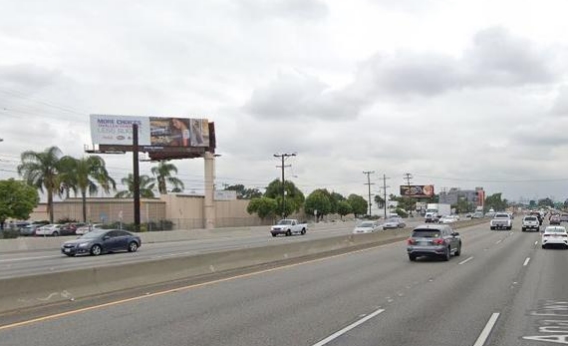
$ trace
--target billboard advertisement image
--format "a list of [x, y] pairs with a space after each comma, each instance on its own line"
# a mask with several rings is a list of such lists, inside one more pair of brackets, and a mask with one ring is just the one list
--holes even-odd
[[422, 198], [428, 198], [434, 196], [434, 185], [400, 185], [400, 195], [405, 197]]
[[139, 131], [138, 141], [140, 146], [146, 146], [172, 148], [209, 147], [210, 143], [209, 138], [209, 123], [207, 119], [197, 119], [165, 117], [148, 117], [132, 116], [110, 115], [101, 115], [91, 114], [91, 135], [93, 144], [106, 145], [132, 145], [132, 125], [137, 123]]

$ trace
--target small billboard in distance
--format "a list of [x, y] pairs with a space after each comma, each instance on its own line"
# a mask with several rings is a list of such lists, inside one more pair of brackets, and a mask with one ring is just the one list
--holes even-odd
[[429, 198], [434, 196], [434, 185], [400, 185], [400, 195], [405, 197], [422, 198]]

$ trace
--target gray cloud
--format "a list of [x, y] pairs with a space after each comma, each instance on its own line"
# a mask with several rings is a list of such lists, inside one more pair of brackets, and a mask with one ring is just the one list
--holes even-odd
[[568, 117], [568, 87], [565, 86], [561, 88], [560, 89], [556, 98], [550, 111], [550, 113], [557, 116]]
[[0, 65], [0, 86], [4, 85], [6, 86], [15, 87], [26, 90], [34, 90], [46, 87], [54, 83], [55, 80], [60, 77], [61, 72], [56, 70], [50, 69], [35, 65], [29, 64], [19, 64], [17, 65]]
[[471, 85], [517, 85], [551, 83], [555, 78], [553, 72], [548, 69], [548, 57], [529, 40], [514, 36], [507, 30], [501, 27], [493, 27], [481, 31], [476, 34], [473, 41], [473, 47], [464, 54], [463, 62], [469, 65], [471, 79], [470, 80]]
[[278, 119], [283, 120], [309, 118], [318, 118], [332, 120], [348, 119], [357, 117], [365, 101], [351, 89], [333, 90], [316, 78], [308, 75], [292, 74], [280, 74], [277, 79], [273, 81], [268, 85], [254, 90], [250, 99], [243, 108], [259, 119]]

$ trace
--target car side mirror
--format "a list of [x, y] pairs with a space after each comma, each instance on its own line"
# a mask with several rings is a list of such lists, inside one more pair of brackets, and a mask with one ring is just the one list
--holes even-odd
[[459, 232], [455, 232], [451, 234], [454, 236], [459, 236], [460, 235]]

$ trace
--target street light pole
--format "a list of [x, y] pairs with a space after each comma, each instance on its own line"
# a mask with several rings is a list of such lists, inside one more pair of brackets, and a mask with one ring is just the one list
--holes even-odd
[[285, 159], [292, 156], [296, 156], [296, 153], [285, 153], [283, 154], [274, 154], [273, 156], [281, 159], [281, 166], [277, 166], [277, 168], [281, 168], [282, 184], [282, 218], [286, 218], [285, 205], [285, 167], [290, 167], [290, 165], [286, 166], [285, 163]]

